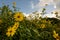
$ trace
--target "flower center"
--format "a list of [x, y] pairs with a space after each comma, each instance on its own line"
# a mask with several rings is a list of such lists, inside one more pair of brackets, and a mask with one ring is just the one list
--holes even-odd
[[20, 18], [20, 16], [17, 17]]
[[10, 34], [12, 31], [11, 29]]

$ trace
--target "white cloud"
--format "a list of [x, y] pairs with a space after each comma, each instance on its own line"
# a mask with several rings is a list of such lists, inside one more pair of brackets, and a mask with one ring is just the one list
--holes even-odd
[[37, 8], [40, 7], [38, 8], [43, 7], [46, 5], [44, 4], [53, 5], [54, 5], [55, 11], [57, 11], [60, 17], [60, 0], [39, 0], [39, 4], [38, 2], [36, 6]]
[[54, 8], [56, 8], [56, 5], [54, 5]]
[[54, 4], [55, 7], [56, 5], [56, 9], [60, 9], [60, 0], [53, 0]]
[[58, 16], [60, 16], [60, 0], [53, 0], [55, 9], [54, 12], [58, 12]]
[[26, 15], [26, 17], [29, 16], [29, 14], [23, 13], [25, 17]]
[[53, 16], [53, 18], [57, 16], [54, 14], [45, 14], [44, 17], [47, 17], [45, 16], [52, 18]]
[[60, 9], [60, 0], [39, 0], [39, 1], [35, 6], [32, 0], [31, 3], [32, 9], [35, 8], [40, 8], [45, 6], [45, 4], [52, 5], [54, 5], [54, 8], [59, 9]]
[[54, 0], [52, 1], [56, 3], [60, 2], [60, 0]]
[[34, 3], [35, 2], [31, 1], [31, 5], [32, 9], [35, 8], [39, 8], [45, 6], [45, 4], [51, 5], [52, 3], [53, 5], [53, 0], [38, 0], [39, 2], [38, 3], [34, 5]]
[[[40, 9], [41, 9], [46, 6], [45, 5], [45, 4], [52, 5], [54, 5], [55, 10], [53, 11], [58, 11], [56, 12], [60, 13], [60, 0], [39, 0], [39, 1], [35, 6], [34, 3], [35, 2], [31, 1], [31, 7], [32, 9], [37, 8], [38, 8], [38, 11], [40, 11]], [[49, 16], [48, 13], [47, 15]], [[52, 16], [54, 16], [53, 14]], [[60, 14], [59, 13], [59, 15], [60, 15]], [[51, 16], [51, 15], [50, 14], [50, 16]]]
[[45, 4], [49, 4], [48, 5], [52, 4], [53, 0], [39, 0], [39, 1], [36, 6], [38, 6], [36, 7], [45, 6]]

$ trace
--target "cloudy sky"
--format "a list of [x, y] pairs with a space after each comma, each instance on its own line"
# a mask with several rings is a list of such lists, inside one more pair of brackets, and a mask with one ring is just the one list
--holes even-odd
[[[54, 10], [60, 10], [60, 0], [0, 0], [0, 7], [4, 5], [1, 4], [3, 3], [7, 5], [10, 5], [11, 10], [12, 8], [12, 3], [15, 2], [16, 2], [16, 7], [21, 11], [28, 14], [35, 11], [41, 11], [43, 9], [41, 8], [46, 8], [46, 12], [49, 13]], [[48, 4], [46, 7], [45, 4]]]

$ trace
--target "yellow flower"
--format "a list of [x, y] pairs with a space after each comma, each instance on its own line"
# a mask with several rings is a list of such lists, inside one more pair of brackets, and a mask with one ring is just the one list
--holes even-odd
[[56, 31], [54, 29], [53, 33], [56, 34]]
[[19, 22], [15, 22], [15, 23], [12, 28], [14, 28], [16, 30], [19, 26]]
[[59, 37], [58, 33], [56, 33], [55, 29], [53, 32], [53, 36], [54, 38], [58, 38]]
[[8, 36], [13, 36], [14, 35], [16, 31], [19, 26], [19, 22], [14, 22], [16, 23], [12, 26], [14, 27], [9, 27], [6, 33], [7, 36], [10, 37]]
[[58, 34], [54, 34], [53, 37], [56, 38], [58, 37]]
[[14, 16], [16, 22], [17, 21], [22, 21], [24, 16], [23, 15], [21, 12], [16, 12]]
[[14, 28], [10, 27], [9, 27], [6, 33], [7, 36], [10, 37], [8, 36], [13, 36], [15, 33], [16, 32]]
[[39, 27], [44, 28], [46, 27], [45, 24], [40, 24], [42, 25]]

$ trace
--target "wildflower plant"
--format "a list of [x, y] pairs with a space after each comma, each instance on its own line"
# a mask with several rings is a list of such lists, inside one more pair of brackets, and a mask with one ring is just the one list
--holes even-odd
[[[60, 20], [59, 20], [55, 18], [47, 18], [49, 17], [45, 18], [41, 18], [37, 19], [37, 18], [33, 20], [27, 20], [24, 15], [23, 12], [15, 11], [10, 9], [9, 6], [10, 5], [3, 5], [5, 6], [0, 7], [0, 40], [60, 40]], [[16, 8], [15, 4], [16, 5], [15, 1], [13, 4], [15, 8], [14, 9]], [[45, 10], [45, 8], [43, 12], [42, 10], [42, 14]], [[57, 22], [56, 23], [56, 21], [57, 21]]]

